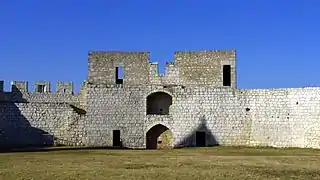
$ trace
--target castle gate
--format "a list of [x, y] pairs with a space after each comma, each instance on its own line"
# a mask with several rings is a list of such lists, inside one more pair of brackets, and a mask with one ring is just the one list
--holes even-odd
[[173, 136], [171, 130], [165, 126], [160, 124], [158, 124], [154, 126], [146, 133], [146, 148], [149, 149], [163, 149], [172, 148], [173, 146], [173, 140], [172, 142]]

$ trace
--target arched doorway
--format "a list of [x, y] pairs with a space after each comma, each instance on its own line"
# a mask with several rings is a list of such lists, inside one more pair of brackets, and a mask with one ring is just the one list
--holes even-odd
[[164, 92], [156, 92], [151, 94], [147, 97], [147, 114], [164, 115], [168, 115], [169, 113], [169, 108], [172, 103], [172, 96]]
[[173, 135], [170, 129], [165, 126], [158, 124], [151, 128], [146, 134], [146, 148], [149, 149], [163, 149], [172, 148], [173, 144], [172, 146], [173, 140], [172, 142], [173, 136]]

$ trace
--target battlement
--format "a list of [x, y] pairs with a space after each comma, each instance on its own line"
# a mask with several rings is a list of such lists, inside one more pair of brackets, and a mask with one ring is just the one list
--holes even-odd
[[25, 81], [12, 81], [10, 92], [4, 92], [4, 81], [0, 81], [0, 146], [6, 148], [34, 145], [99, 146], [110, 146], [130, 148], [156, 148], [224, 145], [247, 146], [297, 147], [320, 148], [319, 108], [320, 102], [320, 87], [253, 89], [236, 89], [236, 50], [201, 50], [199, 51], [178, 51], [174, 53], [174, 62], [166, 62], [165, 67], [165, 73], [159, 74], [159, 62], [150, 62], [150, 52], [123, 52], [115, 51], [105, 52], [101, 51], [89, 52], [88, 57], [88, 78], [83, 83], [78, 94], [74, 94], [74, 82], [57, 82], [55, 86], [55, 92], [51, 91], [53, 87], [49, 81], [38, 81], [32, 84], [32, 88], [28, 87], [29, 83]]
[[150, 66], [150, 75], [151, 77], [162, 76], [166, 76], [171, 73], [169, 72], [175, 71], [175, 69], [176, 67], [174, 62], [166, 62], [165, 66], [165, 70], [164, 74], [160, 74], [159, 71], [159, 63], [157, 62], [149, 62]]
[[[47, 81], [38, 81], [34, 83], [34, 85], [33, 92], [29, 92], [29, 86], [28, 88], [29, 83], [26, 81], [12, 81], [11, 84], [11, 92], [18, 93], [16, 92], [23, 93], [32, 93], [41, 94], [39, 93], [45, 94], [50, 93], [69, 94], [74, 94], [74, 86], [73, 82], [64, 82], [60, 81], [56, 83], [56, 92], [52, 92], [51, 87], [51, 83]], [[0, 92], [5, 92], [4, 89], [4, 81], [0, 81]]]

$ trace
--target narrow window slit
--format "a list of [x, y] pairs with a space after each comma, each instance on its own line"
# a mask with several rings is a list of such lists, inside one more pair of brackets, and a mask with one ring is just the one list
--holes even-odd
[[231, 66], [229, 65], [223, 65], [223, 86], [231, 86]]
[[116, 84], [123, 84], [124, 71], [123, 67], [119, 66], [117, 66], [116, 69]]

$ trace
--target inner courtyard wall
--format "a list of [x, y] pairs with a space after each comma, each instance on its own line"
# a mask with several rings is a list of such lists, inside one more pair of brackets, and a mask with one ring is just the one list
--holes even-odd
[[[318, 138], [320, 134], [319, 127], [319, 97], [317, 97], [320, 88], [264, 89], [243, 89], [221, 88], [185, 87], [177, 86], [164, 88], [161, 86], [150, 86], [146, 88], [134, 87], [127, 88], [115, 87], [95, 89], [90, 92], [92, 101], [92, 105], [99, 100], [93, 100], [93, 97], [102, 97], [96, 105], [89, 108], [88, 112], [88, 116], [92, 129], [91, 144], [112, 145], [112, 130], [121, 130], [121, 137], [124, 146], [144, 148], [146, 144], [145, 136], [149, 129], [158, 124], [162, 124], [172, 130], [174, 146], [196, 146], [196, 131], [202, 131], [206, 132], [207, 146], [216, 145], [237, 145], [285, 147], [319, 147], [320, 139]], [[172, 104], [170, 107], [169, 115], [146, 115], [146, 97], [154, 92], [163, 92], [172, 96]]]
[[[79, 94], [73, 94], [73, 83], [67, 82], [58, 82], [57, 92], [51, 92], [49, 82], [38, 82], [34, 92], [28, 92], [28, 82], [14, 81], [12, 92], [3, 92], [3, 82], [0, 80], [0, 146], [13, 145], [39, 145], [45, 143], [50, 145], [95, 146], [114, 146], [113, 130], [120, 130], [120, 136], [121, 146], [133, 148], [145, 148], [148, 144], [146, 135], [150, 129], [160, 124], [171, 131], [168, 142], [175, 146], [197, 146], [197, 132], [205, 132], [206, 146], [221, 145], [232, 145], [286, 147], [305, 147], [320, 148], [320, 102], [320, 88], [316, 87], [296, 88], [260, 89], [236, 89], [236, 54], [235, 50], [223, 51], [175, 52], [175, 63], [166, 63], [166, 72], [163, 76], [158, 73], [158, 64], [149, 62], [149, 52], [89, 52], [88, 78], [83, 85]], [[151, 107], [155, 113], [161, 110], [161, 115], [147, 113], [148, 97], [153, 94], [158, 92], [167, 94], [161, 98], [170, 96], [172, 102], [168, 109], [159, 107], [168, 103], [167, 99]], [[223, 65], [231, 65], [231, 85], [223, 86]], [[124, 78], [122, 84], [117, 84], [115, 72], [117, 66], [124, 66]]]
[[[0, 92], [0, 147], [40, 146], [70, 145], [74, 146], [83, 145], [85, 119], [85, 112], [80, 105], [85, 94], [73, 94], [73, 89], [70, 85], [70, 83], [65, 83], [57, 82], [61, 85], [56, 92], [51, 92], [48, 86], [46, 92], [37, 92], [36, 88], [34, 92], [28, 92], [27, 82], [18, 81], [14, 81], [10, 92]], [[47, 82], [43, 82], [40, 84], [50, 84]]]

